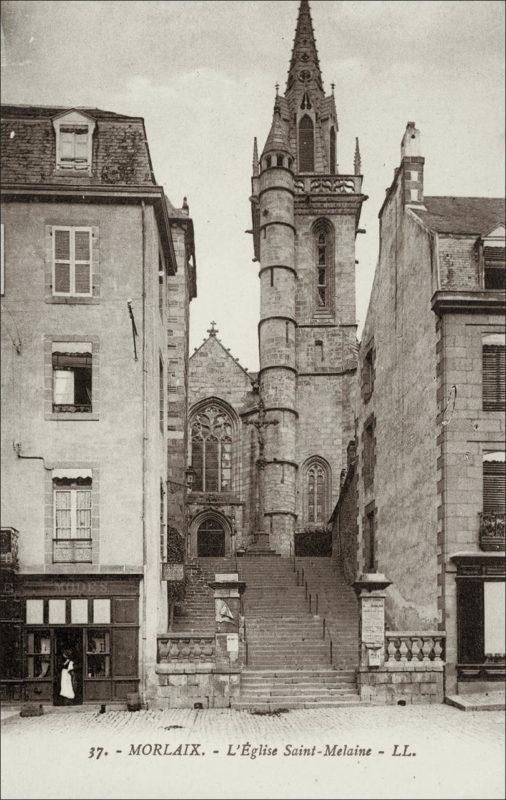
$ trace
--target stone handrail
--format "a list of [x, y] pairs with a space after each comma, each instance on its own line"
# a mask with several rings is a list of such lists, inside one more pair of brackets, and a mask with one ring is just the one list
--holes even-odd
[[192, 662], [197, 663], [214, 661], [216, 652], [214, 634], [202, 634], [170, 633], [157, 636], [157, 663], [171, 663]]
[[444, 662], [444, 648], [446, 633], [441, 631], [425, 631], [421, 632], [401, 631], [385, 631], [385, 667], [396, 669], [432, 668], [442, 669]]

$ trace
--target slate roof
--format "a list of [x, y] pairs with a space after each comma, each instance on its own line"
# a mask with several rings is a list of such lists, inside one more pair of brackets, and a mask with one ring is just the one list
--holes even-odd
[[506, 210], [506, 202], [504, 198], [470, 197], [424, 197], [424, 204], [427, 210], [411, 207], [411, 211], [416, 214], [427, 227], [434, 231], [444, 233], [478, 235], [482, 236], [488, 234], [494, 226], [504, 222]]
[[[156, 184], [150, 157], [143, 118], [123, 115], [101, 109], [68, 107], [17, 105], [1, 105], [1, 164], [3, 184], [53, 184], [71, 181], [80, 185], [99, 185], [103, 186], [126, 185], [140, 186]], [[93, 138], [92, 173], [66, 174], [56, 168], [56, 137], [53, 125], [53, 118], [74, 110], [81, 112], [97, 121]]]
[[[7, 119], [36, 119], [38, 118], [51, 119], [66, 111], [72, 110], [68, 107], [52, 106], [36, 106], [21, 104], [1, 104], [1, 117]], [[104, 120], [108, 119], [113, 120], [138, 120], [142, 118], [120, 114], [96, 108], [80, 107], [74, 107], [74, 110], [81, 112], [97, 120]]]

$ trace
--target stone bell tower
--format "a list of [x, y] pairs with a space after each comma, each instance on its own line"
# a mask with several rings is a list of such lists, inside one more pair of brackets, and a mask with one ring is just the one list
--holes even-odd
[[267, 416], [278, 423], [266, 429], [263, 509], [265, 530], [269, 535], [269, 547], [288, 555], [296, 531], [324, 529], [338, 494], [340, 472], [346, 461], [346, 447], [354, 432], [352, 387], [356, 375], [355, 249], [361, 205], [366, 198], [361, 192], [360, 155], [357, 141], [353, 174], [341, 174], [337, 162], [338, 123], [334, 93], [325, 96], [308, 1], [301, 0], [285, 92], [282, 97], [276, 90], [272, 126], [259, 159], [255, 140], [253, 160], [252, 197], [254, 260], [260, 263], [259, 388]]

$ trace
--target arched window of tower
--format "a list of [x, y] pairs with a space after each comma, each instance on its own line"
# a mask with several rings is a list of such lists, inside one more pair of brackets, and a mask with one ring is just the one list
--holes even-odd
[[299, 172], [314, 172], [314, 126], [313, 121], [309, 115], [305, 114], [301, 119], [299, 125]]
[[327, 311], [331, 309], [333, 296], [334, 256], [334, 236], [332, 223], [325, 219], [320, 219], [313, 225], [315, 270], [315, 298], [316, 310]]

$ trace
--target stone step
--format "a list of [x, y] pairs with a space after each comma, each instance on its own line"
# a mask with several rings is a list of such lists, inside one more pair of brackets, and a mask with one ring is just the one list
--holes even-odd
[[319, 700], [299, 702], [295, 701], [291, 698], [287, 700], [280, 701], [279, 697], [275, 703], [270, 702], [250, 701], [234, 701], [231, 706], [238, 710], [243, 710], [253, 712], [274, 712], [281, 709], [292, 710], [304, 708], [307, 709], [314, 708], [358, 706], [362, 705], [359, 696], [351, 693], [349, 696], [340, 698], [330, 698], [323, 700]]

